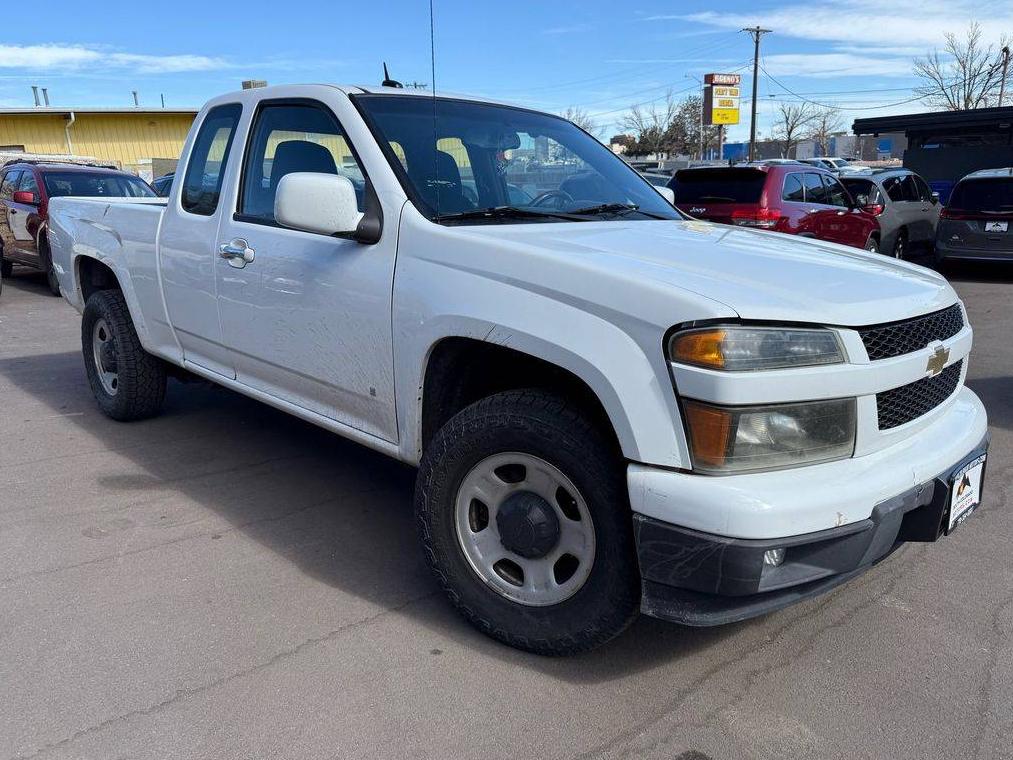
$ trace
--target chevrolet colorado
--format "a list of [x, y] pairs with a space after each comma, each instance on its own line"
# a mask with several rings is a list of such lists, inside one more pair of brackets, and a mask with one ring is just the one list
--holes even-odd
[[639, 612], [690, 625], [716, 625], [759, 615], [826, 591], [868, 569], [907, 541], [936, 541], [956, 528], [979, 505], [988, 439], [985, 409], [964, 381], [973, 336], [964, 307], [944, 278], [927, 269], [834, 244], [690, 219], [596, 139], [559, 117], [503, 104], [379, 88], [312, 85], [248, 90], [215, 98], [199, 111], [168, 199], [52, 199], [49, 232], [53, 262], [64, 297], [82, 313], [82, 345], [87, 376], [101, 410], [116, 420], [140, 420], [160, 411], [168, 378], [184, 369], [419, 467], [414, 507], [425, 555], [453, 605], [477, 628], [509, 644], [542, 654], [568, 654], [596, 647], [622, 632]]

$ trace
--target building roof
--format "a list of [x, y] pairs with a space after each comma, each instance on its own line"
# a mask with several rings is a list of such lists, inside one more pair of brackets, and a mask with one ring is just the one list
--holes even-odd
[[855, 119], [852, 129], [855, 134], [875, 134], [912, 131], [937, 130], [951, 128], [984, 127], [1009, 127], [1013, 122], [1013, 106], [954, 111], [931, 112]]
[[195, 116], [199, 109], [195, 108], [150, 108], [140, 107], [134, 108], [74, 107], [45, 107], [17, 108], [0, 108], [0, 116], [9, 115], [67, 115], [71, 113], [78, 114], [100, 114], [123, 115], [129, 114], [140, 115], [179, 114]]

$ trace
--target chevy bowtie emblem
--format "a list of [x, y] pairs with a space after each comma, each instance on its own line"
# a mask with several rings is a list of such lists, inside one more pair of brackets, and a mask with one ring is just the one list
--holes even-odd
[[926, 368], [930, 377], [938, 375], [945, 367], [949, 357], [949, 350], [939, 345], [928, 359]]

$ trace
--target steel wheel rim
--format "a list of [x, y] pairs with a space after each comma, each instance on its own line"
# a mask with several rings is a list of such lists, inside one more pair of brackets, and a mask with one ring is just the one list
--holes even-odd
[[92, 340], [94, 363], [97, 375], [104, 391], [111, 396], [117, 395], [118, 387], [118, 372], [105, 369], [103, 361], [103, 354], [107, 345], [113, 350], [115, 346], [108, 325], [104, 319], [98, 319], [93, 326], [92, 335]]
[[[554, 465], [533, 455], [519, 452], [506, 452], [482, 459], [463, 479], [455, 500], [455, 526], [459, 545], [471, 568], [485, 584], [504, 597], [527, 606], [547, 606], [561, 603], [584, 587], [594, 565], [596, 544], [593, 523], [585, 500], [570, 480]], [[557, 544], [542, 558], [526, 558], [504, 546], [497, 522], [497, 512], [507, 499], [518, 492], [532, 492], [546, 501], [552, 508], [560, 524]], [[523, 469], [523, 477], [512, 481], [502, 478], [503, 468]]]

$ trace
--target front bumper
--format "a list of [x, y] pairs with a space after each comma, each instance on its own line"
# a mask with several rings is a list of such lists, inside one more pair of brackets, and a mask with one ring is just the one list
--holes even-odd
[[[657, 470], [647, 473], [631, 465], [629, 479], [643, 589], [642, 609], [646, 614], [690, 625], [719, 625], [763, 614], [830, 590], [870, 568], [906, 541], [935, 541], [941, 533], [948, 510], [949, 477], [956, 468], [988, 447], [985, 413], [975, 394], [964, 388], [945, 415], [904, 442], [862, 458], [789, 470], [744, 476], [712, 477]], [[664, 519], [664, 513], [681, 514], [688, 490], [689, 504], [711, 512], [695, 519]], [[763, 564], [765, 551], [785, 548], [784, 563], [776, 567]]]

